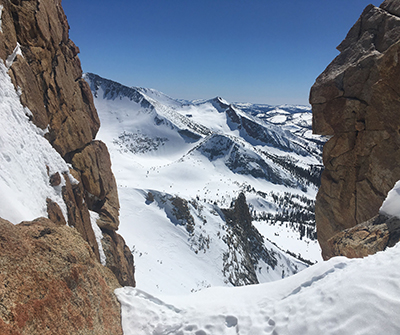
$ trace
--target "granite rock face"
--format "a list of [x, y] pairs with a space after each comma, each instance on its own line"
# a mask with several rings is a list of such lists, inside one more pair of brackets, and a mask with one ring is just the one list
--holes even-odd
[[359, 19], [349, 32], [346, 38], [338, 47], [340, 53], [317, 79], [310, 92], [310, 101], [313, 111], [313, 129], [315, 133], [332, 136], [324, 147], [323, 157], [325, 166], [316, 203], [316, 218], [319, 242], [325, 259], [335, 255], [328, 240], [342, 231], [364, 222], [376, 216], [388, 192], [400, 178], [400, 27], [400, 5], [398, 1], [387, 0], [378, 8], [371, 5], [367, 6]]
[[[92, 229], [90, 216], [86, 202], [84, 200], [84, 190], [82, 182], [80, 180], [79, 174], [72, 170], [71, 173], [79, 183], [72, 184], [67, 174], [64, 175], [65, 185], [62, 190], [64, 201], [67, 208], [68, 222], [70, 226], [75, 228], [80, 233], [84, 240], [88, 242], [97, 259], [100, 260], [99, 250], [93, 229]], [[51, 218], [50, 214], [48, 218]]]
[[135, 280], [133, 272], [130, 270], [133, 268], [134, 264], [133, 256], [130, 250], [126, 245], [124, 239], [113, 231], [103, 232], [102, 246], [106, 257], [107, 267], [111, 269], [117, 278], [120, 284], [124, 286], [135, 286]]
[[394, 217], [390, 217], [380, 214], [373, 218], [336, 234], [327, 241], [329, 253], [331, 254], [326, 254], [327, 258], [338, 256], [345, 256], [349, 258], [359, 258], [364, 257], [393, 246], [400, 240], [400, 219]]
[[77, 230], [65, 225], [57, 225], [48, 219], [40, 218], [31, 222], [23, 222], [15, 226], [6, 220], [0, 219], [0, 295], [1, 299], [0, 310], [0, 334], [39, 334], [43, 335], [64, 334], [86, 334], [101, 335], [122, 334], [120, 311], [120, 305], [112, 291], [120, 285], [113, 273], [107, 268], [102, 266], [97, 260], [89, 245], [82, 238]]
[[4, 60], [13, 52], [18, 42], [23, 56], [18, 55], [10, 68], [14, 84], [22, 88], [21, 102], [30, 109], [33, 114], [33, 122], [39, 127], [43, 129], [49, 126], [48, 139], [62, 156], [83, 147], [93, 139], [99, 128], [100, 124], [88, 86], [82, 78], [82, 72], [78, 55], [79, 50], [68, 36], [69, 25], [62, 9], [60, 0], [52, 1], [33, 1], [3, 0], [2, 25], [3, 33], [0, 37], [0, 54]]
[[[108, 150], [104, 144], [94, 139], [100, 126], [100, 122], [93, 101], [92, 93], [86, 81], [82, 77], [81, 65], [78, 57], [79, 49], [69, 38], [69, 26], [61, 4], [61, 0], [35, 0], [31, 1], [13, 0], [0, 0], [1, 10], [0, 56], [9, 69], [9, 73], [16, 88], [20, 93], [21, 102], [32, 112], [31, 118], [33, 123], [41, 129], [48, 129], [46, 137], [53, 146], [67, 162], [72, 164], [71, 174], [79, 181], [79, 185], [74, 185], [68, 180], [63, 190], [64, 200], [67, 204], [68, 218], [64, 218], [70, 226], [74, 226], [89, 244], [97, 257], [99, 258], [98, 248], [90, 221], [89, 209], [100, 214], [98, 224], [100, 228], [115, 231], [119, 228], [119, 203], [116, 183], [112, 172]], [[51, 219], [58, 222], [63, 222], [61, 210], [53, 203], [48, 203], [48, 212]], [[130, 269], [130, 277], [133, 278], [134, 270], [130, 259], [121, 259], [120, 265], [125, 269]], [[49, 176], [50, 183], [56, 185], [61, 182], [61, 176]], [[121, 243], [115, 232], [115, 243]], [[115, 264], [109, 266], [115, 269]], [[129, 284], [134, 285], [134, 279]]]
[[111, 171], [111, 162], [107, 147], [102, 141], [91, 141], [82, 151], [75, 153], [72, 159], [72, 163], [75, 168], [80, 171], [83, 184], [87, 193], [86, 199], [91, 209], [95, 210], [100, 213], [100, 218], [97, 223], [102, 229], [113, 230], [117, 230], [119, 223], [118, 214], [119, 216], [119, 202], [116, 183], [114, 176]]

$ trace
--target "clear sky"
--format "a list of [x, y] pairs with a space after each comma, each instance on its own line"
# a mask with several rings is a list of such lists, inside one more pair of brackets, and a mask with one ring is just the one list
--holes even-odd
[[84, 72], [93, 72], [103, 77], [117, 81], [128, 86], [137, 86], [156, 89], [174, 98], [187, 99], [206, 99], [220, 96], [230, 102], [246, 102], [276, 104], [308, 104], [309, 91], [316, 78], [339, 52], [335, 48], [345, 37], [348, 31], [368, 4], [379, 6], [382, 1], [364, 0], [162, 0], [63, 0], [62, 4], [70, 24], [70, 37], [81, 50], [80, 58]]

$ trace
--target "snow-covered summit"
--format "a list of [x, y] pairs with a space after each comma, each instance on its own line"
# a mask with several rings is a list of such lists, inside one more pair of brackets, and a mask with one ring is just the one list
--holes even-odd
[[101, 89], [103, 99], [111, 100], [127, 98], [132, 101], [142, 104], [142, 108], [151, 108], [153, 104], [157, 104], [157, 102], [167, 104], [171, 106], [179, 107], [183, 104], [173, 99], [163, 93], [153, 89], [138, 87], [129, 87], [108, 79], [103, 78], [93, 73], [85, 73], [83, 76], [86, 81], [90, 84], [90, 87], [96, 98], [99, 91]]

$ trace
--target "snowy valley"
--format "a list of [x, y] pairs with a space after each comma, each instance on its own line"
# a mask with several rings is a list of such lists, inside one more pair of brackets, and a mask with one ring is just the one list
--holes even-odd
[[400, 334], [400, 266], [400, 132], [399, 113], [400, 1], [385, 0], [379, 8], [369, 4], [338, 49], [340, 53], [316, 80], [308, 96], [311, 106], [258, 104], [227, 101], [222, 97], [199, 100], [174, 99], [154, 89], [128, 86], [82, 71], [78, 48], [69, 38], [69, 25], [60, 1], [0, 1], [0, 334], [187, 335], [343, 335]]
[[[90, 85], [102, 125], [97, 138], [105, 142], [109, 148], [121, 204], [121, 220], [120, 231], [135, 255], [137, 286], [152, 294], [176, 294], [194, 292], [210, 286], [241, 285], [268, 282], [289, 276], [320, 260], [320, 252], [315, 232], [314, 201], [322, 166], [321, 151], [324, 139], [311, 133], [311, 109], [303, 106], [277, 106], [242, 104], [230, 104], [221, 98], [202, 101], [190, 101], [175, 100], [155, 90], [140, 88], [130, 88], [92, 74], [84, 74]], [[241, 225], [243, 220], [236, 220], [235, 205], [240, 194], [244, 195], [250, 223], [247, 228]]]
[[[95, 103], [103, 123], [99, 136], [109, 147], [118, 184], [121, 203], [121, 232], [135, 253], [137, 288], [125, 287], [115, 291], [122, 307], [122, 322], [124, 334], [195, 335], [220, 334], [345, 334], [374, 334], [383, 330], [388, 334], [396, 334], [400, 328], [397, 315], [400, 308], [397, 261], [399, 252], [398, 246], [364, 259], [351, 260], [344, 257], [335, 257], [328, 261], [322, 261], [315, 235], [313, 208], [321, 164], [321, 147], [325, 139], [311, 134], [311, 112], [307, 107], [230, 104], [220, 98], [203, 101], [177, 101], [153, 90], [125, 87], [94, 75], [86, 74], [95, 98]], [[382, 209], [387, 215], [398, 215], [398, 186], [390, 194]], [[309, 267], [288, 254], [287, 250], [295, 256], [320, 262]], [[251, 239], [251, 244], [259, 247], [252, 250], [245, 243]], [[250, 207], [243, 210], [244, 198]], [[234, 288], [228, 286], [259, 283]], [[242, 225], [234, 221], [240, 215]]]

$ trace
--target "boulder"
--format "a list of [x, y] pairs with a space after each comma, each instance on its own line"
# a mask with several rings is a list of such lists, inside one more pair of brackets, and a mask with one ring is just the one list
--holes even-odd
[[122, 334], [120, 310], [120, 306], [113, 292], [119, 285], [115, 277], [110, 270], [100, 265], [90, 247], [76, 230], [70, 227], [57, 225], [48, 219], [40, 218], [31, 222], [23, 222], [15, 226], [6, 220], [0, 219], [0, 293], [1, 298], [0, 311], [0, 334], [39, 334], [43, 335], [64, 334], [88, 334], [99, 335]]
[[48, 218], [55, 223], [56, 223], [60, 225], [65, 225], [67, 224], [61, 209], [59, 205], [55, 202], [48, 198], [46, 199], [47, 207]]
[[338, 256], [345, 256], [349, 258], [359, 258], [374, 254], [379, 251], [385, 250], [388, 247], [394, 246], [400, 239], [400, 219], [393, 217], [391, 218], [384, 215], [377, 215], [377, 216], [365, 222], [340, 232], [330, 238], [327, 243], [332, 254], [325, 254], [329, 257]]
[[327, 241], [340, 232], [375, 217], [388, 192], [400, 178], [400, 102], [398, 98], [400, 90], [400, 18], [398, 14], [398, 2], [387, 0], [378, 8], [370, 4], [366, 8], [343, 42], [337, 47], [340, 53], [317, 79], [310, 92], [310, 101], [313, 111], [313, 133], [332, 136], [324, 147], [323, 157], [325, 168], [321, 180], [321, 185], [316, 202], [316, 219], [319, 243], [325, 260], [335, 254]]
[[50, 185], [54, 187], [59, 186], [61, 183], [61, 177], [59, 173], [60, 172], [56, 172], [56, 173], [50, 176]]

